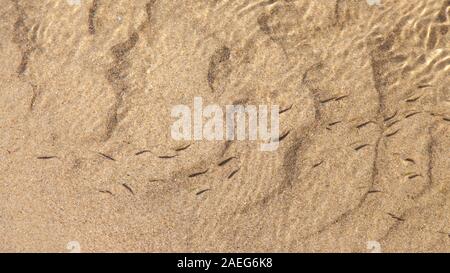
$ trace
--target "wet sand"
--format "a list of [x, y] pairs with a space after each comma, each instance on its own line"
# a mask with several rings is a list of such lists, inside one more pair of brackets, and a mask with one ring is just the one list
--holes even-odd
[[[372, 0], [189, 1], [21, 0], [2, 0], [0, 7], [0, 121], [0, 252], [68, 252], [75, 240], [83, 252], [369, 252], [374, 240], [383, 252], [450, 252], [450, 33], [450, 0]], [[202, 97], [205, 104], [279, 105], [280, 109], [280, 131], [283, 137], [275, 152], [261, 152], [256, 141], [176, 141], [170, 135], [173, 105], [191, 105], [195, 97]]]

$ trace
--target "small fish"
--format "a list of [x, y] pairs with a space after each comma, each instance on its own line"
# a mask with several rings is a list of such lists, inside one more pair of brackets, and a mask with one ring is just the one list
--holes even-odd
[[366, 0], [369, 5], [372, 6], [377, 5], [377, 6], [381, 5], [381, 0]]
[[413, 179], [417, 177], [418, 177], [422, 176], [418, 174], [414, 174], [412, 175], [411, 175], [407, 178], [409, 179]]
[[241, 169], [237, 169], [232, 172], [230, 174], [227, 178], [230, 179]]
[[321, 100], [320, 103], [324, 104], [332, 101], [337, 99], [337, 97], [331, 97], [333, 98], [324, 99], [326, 100]]
[[192, 178], [206, 173], [210, 170], [208, 168], [207, 170], [200, 172], [194, 173], [188, 176], [190, 178]]
[[175, 149], [176, 152], [179, 152], [185, 150], [191, 146], [191, 144], [190, 144], [183, 146]]
[[56, 158], [56, 156], [39, 156], [41, 157], [37, 157], [37, 159], [42, 160], [46, 160]]
[[369, 124], [374, 123], [376, 123], [372, 121], [368, 121], [366, 122], [365, 122], [361, 124], [357, 125], [357, 127], [355, 128], [360, 129], [364, 127]]
[[130, 188], [132, 187], [130, 187], [125, 183], [123, 183], [122, 186], [126, 188], [130, 193], [134, 195], [134, 191]]
[[286, 108], [279, 111], [279, 114], [281, 114], [288, 111], [292, 109], [293, 105], [291, 104], [290, 106]]
[[345, 95], [338, 97], [333, 100], [338, 101], [339, 101], [344, 99], [348, 97], [348, 95]]
[[395, 135], [396, 134], [401, 130], [399, 129], [391, 133], [386, 134], [386, 137], [390, 137]]
[[389, 213], [388, 214], [388, 215], [395, 219], [399, 221], [405, 221], [405, 219], [399, 217], [394, 215], [395, 214]]
[[196, 195], [201, 195], [201, 194], [206, 192], [211, 190], [209, 189], [206, 189], [202, 190], [196, 193]]
[[142, 150], [144, 151], [140, 151], [134, 154], [137, 156], [145, 153], [151, 153], [151, 151], [149, 150]]
[[219, 163], [218, 162], [218, 166], [222, 166], [226, 164], [231, 161], [231, 160], [235, 158], [236, 157], [232, 157], [228, 158], [224, 160]]
[[404, 160], [413, 164], [415, 164], [415, 161], [414, 160], [410, 158], [407, 158]]
[[99, 152], [98, 154], [109, 160], [113, 161], [117, 161], [115, 159], [110, 156], [103, 153], [101, 153]]
[[313, 168], [315, 168], [323, 164], [323, 161], [320, 162], [313, 165]]
[[174, 158], [178, 155], [164, 155], [162, 156], [158, 156], [158, 158], [163, 159], [169, 159]]

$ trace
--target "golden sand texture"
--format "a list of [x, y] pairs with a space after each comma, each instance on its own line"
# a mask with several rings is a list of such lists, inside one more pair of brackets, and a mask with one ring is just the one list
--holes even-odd
[[[368, 252], [368, 241], [378, 241], [383, 252], [448, 252], [450, 248], [450, 63], [450, 1], [446, 0], [213, 0], [145, 0], [125, 1], [89, 0], [0, 0], [0, 174], [0, 252], [67, 252], [66, 245], [72, 241], [79, 242], [82, 252], [230, 251], [235, 252]], [[250, 141], [175, 141], [170, 134], [170, 109], [177, 104], [192, 105], [193, 97], [202, 97], [206, 104], [277, 104], [283, 110], [280, 117], [283, 138], [276, 152], [262, 152]]]

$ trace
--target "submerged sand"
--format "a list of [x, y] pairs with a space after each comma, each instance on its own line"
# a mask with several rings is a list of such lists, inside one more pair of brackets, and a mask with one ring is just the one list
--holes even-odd
[[[171, 1], [41, 0], [0, 0], [0, 38], [0, 252], [67, 252], [78, 242], [82, 252], [230, 251], [323, 252], [368, 252], [372, 251], [395, 252], [448, 252], [450, 248], [450, 71], [450, 0], [345, 0], [201, 1], [181, 0]], [[255, 141], [176, 141], [171, 136], [171, 107], [179, 104], [192, 105], [194, 97], [202, 97], [206, 104], [279, 105], [282, 139], [276, 152], [261, 152]]]

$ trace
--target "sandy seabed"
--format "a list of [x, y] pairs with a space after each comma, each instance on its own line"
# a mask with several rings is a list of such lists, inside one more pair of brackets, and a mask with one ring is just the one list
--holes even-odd
[[[354, 0], [213, 0], [150, 0], [122, 1], [92, 0], [0, 0], [0, 252], [68, 252], [67, 247], [79, 246], [83, 252], [370, 252], [373, 245], [383, 252], [450, 252], [450, 1], [446, 0]], [[282, 140], [275, 152], [261, 152], [256, 141], [176, 141], [171, 136], [171, 108], [178, 104], [192, 105], [194, 97], [201, 97], [206, 104], [279, 105]]]

